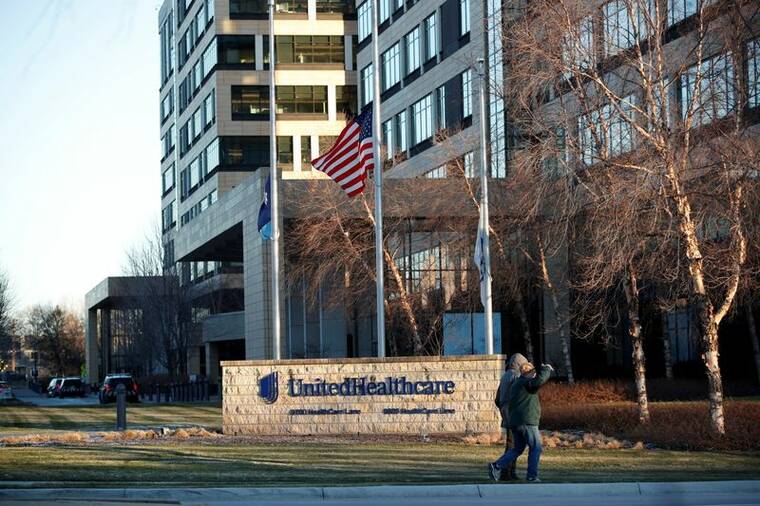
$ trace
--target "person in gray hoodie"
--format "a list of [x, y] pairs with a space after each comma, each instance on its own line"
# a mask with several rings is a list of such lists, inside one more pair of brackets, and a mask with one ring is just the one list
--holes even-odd
[[[495, 404], [500, 411], [502, 420], [501, 427], [506, 430], [506, 441], [505, 454], [514, 444], [509, 425], [509, 416], [508, 407], [510, 395], [510, 388], [516, 379], [520, 377], [520, 369], [522, 365], [529, 362], [526, 357], [519, 353], [515, 353], [507, 360], [506, 369], [501, 378], [495, 397]], [[501, 470], [500, 480], [513, 480], [517, 478], [514, 460], [509, 466]]]

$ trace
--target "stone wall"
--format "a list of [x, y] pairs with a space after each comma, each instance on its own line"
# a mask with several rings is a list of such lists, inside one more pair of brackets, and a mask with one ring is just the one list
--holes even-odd
[[[288, 434], [435, 434], [446, 433], [465, 434], [499, 431], [500, 416], [493, 401], [500, 377], [504, 369], [505, 357], [500, 355], [487, 356], [330, 359], [267, 361], [241, 361], [223, 362], [223, 429], [225, 434], [283, 435]], [[297, 395], [307, 392], [314, 395]]]

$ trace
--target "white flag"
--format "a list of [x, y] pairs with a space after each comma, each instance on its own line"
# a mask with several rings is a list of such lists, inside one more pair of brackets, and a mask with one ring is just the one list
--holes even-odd
[[477, 235], [474, 256], [474, 260], [480, 274], [480, 289], [481, 301], [484, 307], [486, 306], [486, 283], [491, 282], [491, 275], [489, 271], [484, 253], [484, 242], [488, 232], [485, 227], [484, 224], [483, 206], [481, 206], [479, 214], [479, 219]]

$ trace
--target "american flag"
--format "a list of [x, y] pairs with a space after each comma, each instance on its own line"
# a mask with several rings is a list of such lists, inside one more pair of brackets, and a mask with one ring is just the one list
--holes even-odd
[[349, 197], [354, 197], [364, 191], [367, 171], [374, 170], [372, 124], [372, 109], [370, 105], [350, 122], [346, 126], [337, 139], [334, 145], [328, 152], [312, 161], [312, 166], [317, 170], [323, 172], [340, 185]]

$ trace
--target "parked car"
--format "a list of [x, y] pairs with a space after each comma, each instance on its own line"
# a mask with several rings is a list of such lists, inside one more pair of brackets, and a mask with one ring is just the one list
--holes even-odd
[[51, 379], [49, 384], [47, 388], [47, 396], [53, 398], [51, 397], [55, 397], [59, 396], [60, 388], [64, 378], [60, 377], [55, 377]]
[[14, 399], [14, 395], [10, 384], [6, 382], [0, 382], [0, 401], [6, 400], [10, 400]]
[[129, 402], [137, 402], [139, 388], [131, 374], [113, 374], [105, 377], [99, 392], [99, 400], [101, 404], [116, 401], [116, 389], [119, 384], [125, 384], [127, 400]]
[[68, 396], [76, 396], [81, 397], [85, 396], [85, 390], [84, 385], [80, 377], [67, 377], [63, 379], [58, 392], [58, 396], [62, 398]]

